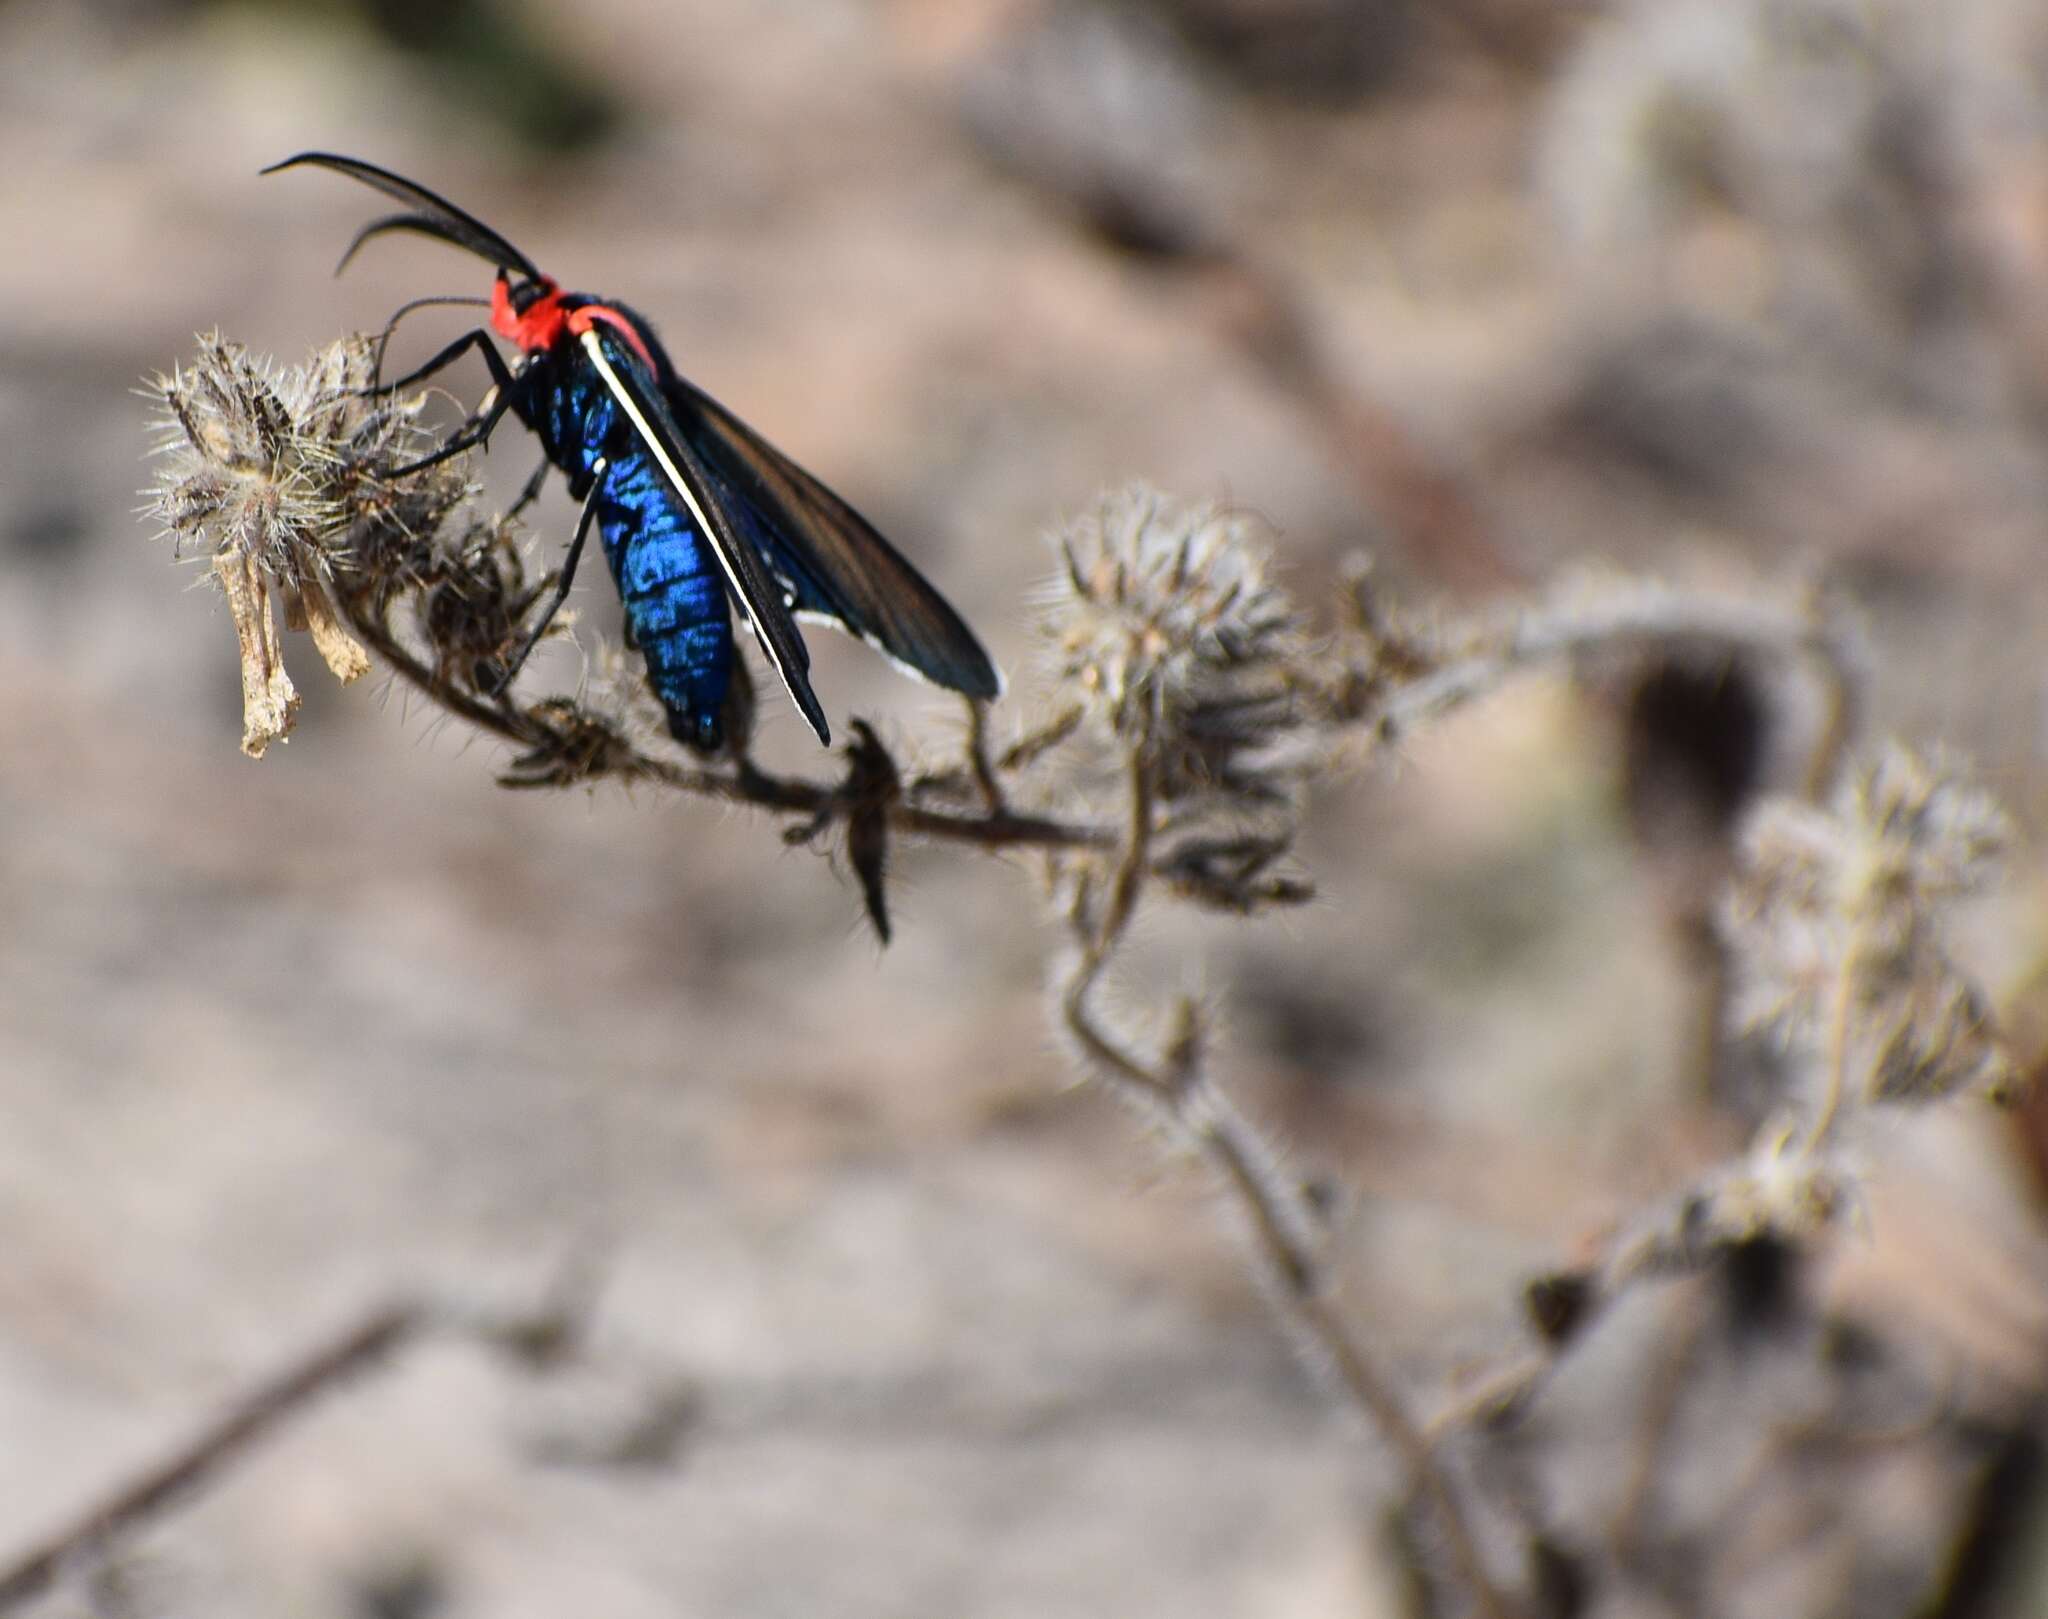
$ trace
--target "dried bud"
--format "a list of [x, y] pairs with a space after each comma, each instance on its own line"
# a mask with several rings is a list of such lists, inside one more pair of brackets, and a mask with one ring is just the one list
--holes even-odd
[[[491, 522], [471, 521], [454, 540], [426, 544], [417, 565], [423, 587], [414, 607], [418, 632], [432, 652], [436, 678], [444, 683], [491, 695], [498, 691], [510, 660], [524, 639], [524, 622], [546, 592], [545, 585], [528, 586], [524, 560], [511, 525], [503, 519]], [[556, 625], [565, 625], [567, 615], [558, 615]]]
[[840, 792], [847, 803], [847, 853], [861, 886], [867, 915], [884, 946], [891, 941], [891, 931], [886, 902], [886, 874], [888, 847], [888, 810], [900, 792], [900, 776], [893, 759], [867, 722], [857, 719], [851, 721], [852, 739], [844, 749], [848, 763], [847, 778]]
[[632, 754], [631, 741], [607, 719], [565, 698], [544, 699], [527, 711], [527, 719], [543, 730], [545, 741], [515, 758], [507, 770], [498, 777], [500, 785], [510, 788], [561, 787], [615, 773]]
[[1049, 624], [1059, 671], [1098, 726], [1126, 747], [1147, 749], [1157, 761], [1157, 791], [1165, 800], [1217, 787], [1260, 798], [1285, 795], [1271, 749], [1306, 721], [1295, 670], [1303, 647], [1296, 615], [1286, 596], [1266, 579], [1266, 557], [1252, 539], [1249, 521], [1206, 504], [1183, 505], [1138, 486], [1113, 495], [1058, 537], [1063, 567]]
[[1868, 841], [1868, 864], [1862, 875], [1877, 900], [1902, 889], [1916, 895], [1921, 903], [1941, 902], [1981, 891], [1995, 875], [2011, 835], [2011, 823], [1989, 796], [1962, 783], [1953, 771], [1927, 765], [1903, 748], [1893, 744], [1856, 787], [1856, 800]]
[[1949, 909], [1988, 882], [2009, 831], [2005, 818], [1988, 797], [1964, 785], [1955, 775], [1893, 746], [1826, 809], [1787, 801], [1767, 802], [1752, 816], [1743, 838], [1741, 869], [1724, 919], [1740, 975], [1734, 1009], [1742, 1025], [1775, 1027], [1801, 1064], [1808, 1090], [1832, 1093], [1838, 1078], [1868, 1101], [1911, 1104], [1969, 1090], [1994, 1093], [2010, 1086], [2011, 1071], [1980, 994], [1958, 974], [1941, 941]]

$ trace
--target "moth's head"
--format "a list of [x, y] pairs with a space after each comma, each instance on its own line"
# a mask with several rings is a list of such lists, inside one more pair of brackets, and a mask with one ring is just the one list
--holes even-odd
[[519, 276], [501, 267], [495, 282], [492, 300], [492, 329], [528, 354], [550, 350], [561, 337], [568, 312], [568, 301], [552, 278]]

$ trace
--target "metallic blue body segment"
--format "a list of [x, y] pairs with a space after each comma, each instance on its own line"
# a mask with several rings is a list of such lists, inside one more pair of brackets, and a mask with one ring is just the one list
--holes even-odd
[[608, 464], [598, 496], [598, 529], [623, 602], [632, 636], [643, 654], [651, 683], [683, 739], [714, 746], [731, 678], [733, 631], [725, 583], [707, 545], [649, 453], [637, 447]]
[[731, 612], [724, 580], [708, 544], [639, 435], [590, 367], [573, 363], [549, 368], [551, 387], [515, 394], [514, 407], [539, 436], [550, 461], [566, 473], [572, 494], [583, 500], [596, 487], [596, 518], [601, 540], [625, 609], [627, 625], [677, 738], [705, 750], [718, 746], [734, 656]]

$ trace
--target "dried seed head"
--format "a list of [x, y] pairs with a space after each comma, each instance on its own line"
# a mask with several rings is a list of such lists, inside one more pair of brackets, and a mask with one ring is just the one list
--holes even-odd
[[392, 481], [391, 472], [428, 454], [434, 441], [416, 425], [418, 403], [398, 404], [363, 397], [374, 378], [374, 344], [359, 336], [329, 346], [300, 367], [279, 369], [215, 333], [201, 338], [195, 362], [151, 381], [160, 466], [147, 509], [181, 545], [189, 541], [213, 555], [215, 577], [228, 593], [241, 648], [245, 697], [244, 750], [255, 755], [289, 730], [298, 699], [278, 657], [272, 596], [282, 596], [291, 626], [308, 629], [336, 677], [351, 680], [368, 668], [367, 654], [345, 627], [349, 606], [367, 606], [374, 612], [437, 565], [438, 529], [471, 490], [461, 470], [449, 464]]
[[451, 537], [428, 537], [409, 566], [418, 576], [414, 612], [417, 629], [431, 652], [437, 679], [479, 693], [494, 693], [524, 635], [524, 622], [545, 592], [527, 583], [525, 561], [509, 522], [473, 519]]
[[359, 483], [380, 464], [397, 465], [388, 452], [398, 440], [420, 441], [408, 411], [392, 410], [349, 394], [371, 382], [370, 346], [361, 338], [331, 346], [300, 368], [279, 369], [214, 334], [202, 338], [194, 365], [152, 379], [163, 468], [150, 492], [154, 513], [178, 539], [199, 541], [215, 552], [238, 550], [282, 586], [332, 575], [359, 509]]
[[1100, 729], [1125, 747], [1147, 749], [1156, 757], [1158, 792], [1168, 799], [1215, 787], [1273, 795], [1281, 791], [1270, 759], [1260, 756], [1306, 722], [1298, 665], [1303, 648], [1299, 622], [1289, 599], [1266, 578], [1266, 558], [1247, 520], [1207, 504], [1180, 504], [1150, 489], [1134, 487], [1111, 495], [1056, 538], [1063, 564], [1048, 622], [1059, 674]]
[[1870, 857], [1864, 874], [1876, 895], [1885, 896], [1906, 892], [1929, 904], [1980, 892], [1995, 875], [2011, 836], [2011, 823], [1989, 795], [1963, 784], [1940, 760], [1929, 766], [1901, 747], [1893, 744], [1855, 788], [1857, 808], [1865, 828]]
[[155, 513], [180, 540], [203, 540], [214, 553], [237, 551], [276, 580], [296, 582], [323, 540], [345, 524], [345, 508], [331, 477], [323, 476], [325, 459], [303, 456], [274, 371], [216, 334], [203, 339], [195, 366], [156, 377], [151, 385], [162, 409], [155, 426], [162, 436], [163, 469], [152, 493]]
[[1815, 1085], [1826, 1081], [1823, 1066], [1839, 1063], [1866, 1100], [1899, 1103], [1928, 1100], [1966, 1090], [1996, 1093], [2010, 1085], [2011, 1072], [1981, 997], [1953, 966], [1942, 941], [1948, 911], [1991, 881], [2010, 828], [1989, 797], [1961, 783], [1954, 771], [1893, 746], [1826, 809], [1783, 800], [1767, 802], [1752, 816], [1742, 840], [1741, 868], [1724, 918], [1739, 976], [1733, 1011], [1743, 1026], [1776, 1028]]

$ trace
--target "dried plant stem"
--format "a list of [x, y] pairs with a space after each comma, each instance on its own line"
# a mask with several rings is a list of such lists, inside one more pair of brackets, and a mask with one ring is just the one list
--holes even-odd
[[1690, 593], [1667, 585], [1645, 582], [1599, 592], [1569, 591], [1534, 609], [1522, 609], [1470, 652], [1397, 687], [1380, 702], [1374, 716], [1380, 727], [1401, 734], [1497, 689], [1508, 677], [1528, 667], [1574, 657], [1614, 643], [1704, 640], [1771, 657], [1790, 657], [1803, 662], [1822, 687], [1827, 716], [1808, 766], [1808, 788], [1814, 792], [1832, 780], [1858, 699], [1857, 664], [1845, 635], [1811, 601], [1797, 604]]
[[1847, 1089], [1855, 1006], [1865, 951], [1866, 925], [1859, 921], [1851, 930], [1838, 970], [1832, 993], [1824, 1064], [1825, 1089], [1800, 1149], [1810, 1153], [1818, 1150], [1833, 1127]]
[[1013, 772], [1026, 768], [1072, 736], [1084, 720], [1084, 711], [1077, 704], [1062, 709], [1050, 719], [1015, 741], [1003, 752], [998, 762], [1002, 771]]
[[1313, 1210], [1278, 1169], [1278, 1154], [1202, 1070], [1194, 1009], [1183, 1002], [1178, 1029], [1161, 1058], [1148, 1062], [1107, 1031], [1090, 1010], [1089, 998], [1134, 917], [1149, 858], [1154, 809], [1150, 763], [1142, 746], [1132, 748], [1127, 768], [1128, 816], [1126, 835], [1099, 919], [1091, 923], [1084, 886], [1070, 914], [1082, 948], [1060, 994], [1064, 1024], [1100, 1080], [1196, 1153], [1212, 1171], [1244, 1236], [1252, 1266], [1314, 1371], [1333, 1373], [1338, 1390], [1358, 1414], [1395, 1449], [1414, 1493], [1427, 1503], [1441, 1527], [1451, 1565], [1486, 1619], [1511, 1619], [1517, 1610], [1488, 1576], [1462, 1502], [1439, 1463], [1430, 1436], [1410, 1417], [1390, 1378], [1354, 1334], [1328, 1294]]
[[1526, 1350], [1497, 1366], [1476, 1380], [1465, 1384], [1424, 1422], [1423, 1431], [1435, 1444], [1453, 1432], [1495, 1419], [1526, 1404], [1561, 1357], [1562, 1345]]
[[1066, 984], [1062, 1002], [1066, 1024], [1102, 1080], [1193, 1148], [1214, 1172], [1247, 1236], [1252, 1263], [1315, 1370], [1331, 1372], [1344, 1399], [1393, 1447], [1416, 1492], [1427, 1502], [1440, 1523], [1451, 1564], [1487, 1619], [1509, 1619], [1518, 1611], [1488, 1577], [1462, 1503], [1436, 1458], [1432, 1437], [1412, 1420], [1388, 1377], [1354, 1334], [1325, 1291], [1323, 1266], [1303, 1232], [1312, 1216], [1287, 1195], [1273, 1171], [1273, 1150], [1212, 1085], [1156, 1072], [1105, 1034], [1090, 1014], [1086, 1000], [1103, 964], [1088, 965], [1084, 965]]
[[[772, 775], [747, 762], [730, 772], [687, 766], [621, 744], [608, 758], [603, 773], [625, 780], [650, 780], [700, 796], [828, 821], [841, 809], [841, 789], [836, 783]], [[1108, 849], [1117, 846], [1116, 834], [1105, 826], [1012, 812], [998, 803], [977, 814], [941, 810], [899, 801], [888, 806], [891, 829], [935, 840], [970, 843], [990, 848], [1033, 847], [1054, 850]], [[444, 708], [500, 739], [528, 749], [552, 748], [562, 740], [539, 712], [486, 702], [447, 683], [376, 619], [351, 602], [345, 610], [352, 627], [407, 683]]]
[[546, 1368], [579, 1351], [594, 1301], [594, 1274], [587, 1254], [578, 1253], [533, 1303], [504, 1306], [429, 1294], [389, 1297], [258, 1382], [167, 1456], [145, 1465], [109, 1490], [101, 1500], [0, 1568], [0, 1613], [11, 1612], [31, 1601], [82, 1562], [107, 1555], [121, 1538], [139, 1529], [241, 1460], [259, 1442], [312, 1408], [321, 1397], [433, 1333], [450, 1333], [495, 1351], [528, 1370]]
[[1609, 1536], [1624, 1558], [1641, 1542], [1644, 1523], [1652, 1509], [1662, 1468], [1707, 1329], [1708, 1320], [1695, 1283], [1675, 1295], [1661, 1351], [1654, 1366], [1637, 1425], [1637, 1434], [1619, 1504], [1609, 1526]]
[[117, 1537], [134, 1528], [239, 1458], [250, 1446], [344, 1380], [359, 1373], [412, 1338], [428, 1320], [426, 1312], [401, 1300], [380, 1305], [252, 1390], [166, 1458], [139, 1471], [71, 1523], [54, 1532], [0, 1570], [0, 1613], [18, 1608], [46, 1589], [78, 1560], [103, 1552]]
[[1838, 637], [1824, 637], [1816, 643], [1814, 664], [1822, 678], [1823, 722], [1807, 760], [1806, 771], [1800, 787], [1800, 796], [1811, 802], [1823, 802], [1836, 785], [1853, 741], [1858, 734], [1865, 694], [1862, 678], [1851, 658], [1852, 648]]
[[1597, 1257], [1567, 1274], [1583, 1295], [1568, 1328], [1551, 1332], [1461, 1388], [1430, 1416], [1423, 1428], [1432, 1437], [1495, 1421], [1530, 1404], [1570, 1351], [1588, 1340], [1595, 1322], [1634, 1286], [1656, 1278], [1672, 1279], [1698, 1273], [1721, 1250], [1710, 1235], [1693, 1227], [1710, 1198], [1709, 1181], [1646, 1211], [1611, 1236]]
[[986, 809], [992, 814], [1002, 814], [1007, 807], [1005, 795], [990, 757], [988, 746], [986, 703], [970, 700], [967, 705], [969, 717], [968, 758], [976, 784], [981, 792]]
[[[1493, 690], [1528, 667], [1569, 657], [1618, 641], [1699, 636], [1780, 656], [1804, 657], [1830, 694], [1830, 713], [1852, 712], [1856, 693], [1852, 659], [1831, 626], [1809, 609], [1701, 597], [1646, 584], [1593, 604], [1529, 611], [1480, 649], [1387, 691], [1358, 722], [1365, 735], [1403, 734]], [[985, 847], [1105, 851], [1120, 846], [1117, 831], [1098, 823], [1022, 813], [1010, 810], [999, 777], [1024, 769], [1072, 735], [1081, 722], [1081, 711], [1070, 706], [991, 759], [986, 746], [985, 713], [972, 711], [967, 769], [913, 783], [885, 812], [891, 832]], [[651, 780], [693, 794], [826, 822], [844, 807], [840, 784], [768, 774], [746, 761], [730, 772], [683, 765], [613, 737], [602, 771], [625, 780]], [[359, 597], [340, 603], [350, 626], [399, 676], [437, 704], [491, 734], [528, 750], [559, 753], [563, 739], [541, 711], [482, 699], [440, 677]], [[946, 781], [973, 780], [984, 802], [980, 813], [933, 807], [921, 800]], [[1826, 738], [1808, 768], [1815, 781], [1831, 777], [1833, 748]], [[529, 784], [512, 774], [507, 785]]]

